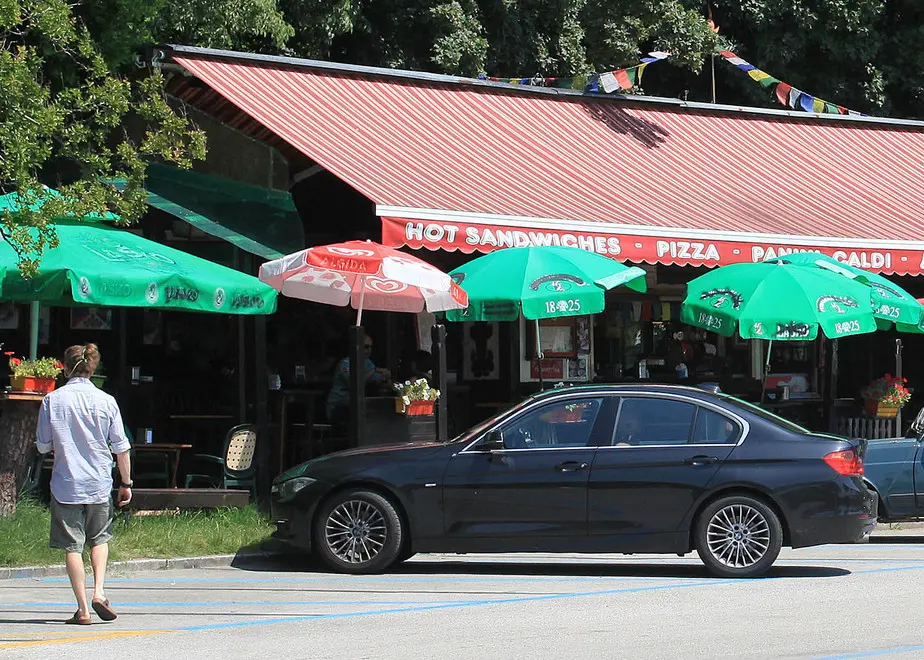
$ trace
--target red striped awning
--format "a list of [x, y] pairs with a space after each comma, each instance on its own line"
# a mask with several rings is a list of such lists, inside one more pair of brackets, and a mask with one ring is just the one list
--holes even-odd
[[[525, 91], [444, 77], [420, 79], [390, 75], [384, 70], [344, 71], [296, 61], [247, 59], [204, 52], [173, 52], [173, 60], [205, 83], [238, 110], [237, 124], [266, 140], [293, 147], [374, 201], [383, 222], [384, 243], [470, 252], [514, 245], [549, 243], [578, 246], [634, 262], [713, 265], [761, 259], [794, 250], [821, 250], [850, 263], [887, 273], [920, 274], [924, 268], [924, 129], [916, 125], [850, 119], [720, 110], [680, 103], [661, 103]], [[195, 104], [203, 99], [201, 86], [176, 94]]]

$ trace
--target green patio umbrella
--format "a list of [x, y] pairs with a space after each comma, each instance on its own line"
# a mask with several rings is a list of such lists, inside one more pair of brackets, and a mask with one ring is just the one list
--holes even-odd
[[828, 339], [874, 332], [878, 326], [873, 312], [872, 291], [867, 284], [827, 269], [781, 262], [738, 263], [720, 267], [688, 283], [688, 292], [682, 306], [682, 319], [685, 323], [727, 336], [733, 335], [736, 328], [743, 339], [786, 340], [807, 341], [817, 338], [819, 329]]
[[23, 278], [18, 269], [18, 255], [8, 243], [0, 241], [0, 299], [5, 301], [36, 302], [56, 306], [113, 306], [237, 314], [269, 314], [275, 311], [277, 294], [271, 287], [244, 273], [200, 258], [105, 224], [62, 219], [54, 225], [60, 243], [57, 247], [47, 249], [41, 259], [39, 272], [30, 279]]
[[639, 292], [646, 291], [645, 271], [637, 267], [628, 267], [610, 258], [578, 248], [546, 246], [502, 249], [476, 259], [449, 273], [468, 295], [468, 308], [446, 312], [448, 321], [509, 321], [518, 319], [521, 313], [527, 319], [536, 321], [537, 358], [542, 359], [538, 319], [597, 314], [605, 309], [605, 290], [622, 285]]
[[732, 336], [736, 329], [743, 339], [766, 339], [769, 343], [762, 380], [765, 388], [773, 341], [810, 341], [817, 337], [819, 330], [829, 339], [875, 332], [877, 328], [877, 320], [873, 314], [872, 289], [864, 282], [846, 277], [832, 270], [783, 262], [738, 263], [720, 267], [690, 282], [681, 312], [682, 322], [726, 336]]
[[924, 332], [922, 325], [924, 321], [924, 306], [909, 293], [882, 275], [844, 264], [829, 256], [819, 253], [796, 253], [767, 261], [771, 263], [787, 263], [814, 267], [837, 273], [850, 279], [854, 279], [868, 284], [871, 290], [873, 313], [877, 320], [877, 324], [880, 329], [888, 329], [894, 325], [899, 331], [920, 333]]

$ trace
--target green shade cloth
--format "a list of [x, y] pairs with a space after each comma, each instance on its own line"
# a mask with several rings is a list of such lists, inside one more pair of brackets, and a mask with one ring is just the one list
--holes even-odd
[[149, 193], [148, 204], [180, 219], [205, 233], [222, 239], [245, 251], [267, 259], [275, 259], [305, 248], [304, 226], [289, 192], [248, 185], [221, 178], [160, 164], [153, 164], [148, 168], [145, 186]]
[[[14, 192], [6, 195], [0, 196], [0, 217], [2, 217], [5, 211], [15, 214], [24, 209], [17, 200], [17, 196]], [[86, 216], [82, 219], [84, 222], [91, 221], [95, 222], [106, 221], [116, 221], [120, 218], [114, 214], [108, 213], [104, 216], [93, 214]], [[26, 207], [35, 212], [40, 209], [45, 202], [42, 198]], [[45, 195], [49, 197], [60, 198], [61, 194], [56, 190], [45, 187]]]
[[911, 294], [881, 275], [842, 263], [829, 256], [819, 253], [795, 253], [788, 256], [767, 260], [772, 263], [781, 262], [809, 266], [832, 271], [851, 279], [857, 279], [868, 284], [871, 288], [873, 310], [879, 329], [888, 329], [894, 325], [899, 331], [923, 333], [922, 324], [924, 320], [924, 307]]
[[463, 310], [453, 310], [445, 313], [449, 321], [499, 321], [516, 320], [521, 312], [526, 319], [541, 319], [601, 313], [605, 307], [605, 291], [623, 284], [636, 291], [646, 291], [645, 271], [637, 267], [628, 267], [610, 258], [578, 248], [543, 246], [502, 249], [476, 259], [449, 273], [469, 296], [469, 306]]
[[234, 314], [270, 314], [276, 310], [276, 292], [257, 278], [103, 224], [62, 220], [54, 226], [60, 242], [58, 247], [48, 249], [42, 257], [38, 274], [27, 281], [19, 273], [17, 254], [7, 242], [0, 242], [0, 298], [4, 301], [35, 302], [56, 306], [81, 305], [134, 307]]
[[736, 264], [720, 267], [688, 283], [688, 292], [682, 306], [682, 319], [685, 323], [727, 336], [732, 336], [737, 328], [741, 338], [752, 339], [805, 341], [816, 339], [819, 329], [830, 339], [873, 332], [877, 330], [877, 321], [873, 314], [871, 288], [866, 284], [826, 269], [793, 264], [761, 262]]

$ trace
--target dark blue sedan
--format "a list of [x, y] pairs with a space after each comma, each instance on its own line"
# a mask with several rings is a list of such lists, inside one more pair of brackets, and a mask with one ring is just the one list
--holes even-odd
[[697, 554], [713, 574], [747, 578], [762, 574], [773, 564], [782, 546], [797, 547], [861, 541], [876, 524], [877, 498], [864, 482], [859, 442], [813, 434], [757, 407], [728, 396], [691, 388], [650, 385], [566, 387], [538, 394], [447, 443], [418, 443], [357, 448], [314, 459], [279, 476], [273, 484], [273, 507], [278, 537], [313, 553], [334, 570], [352, 573], [378, 572], [418, 552], [592, 552]]
[[905, 437], [867, 440], [864, 458], [868, 486], [879, 494], [879, 520], [888, 521], [905, 520], [924, 516], [924, 408], [918, 414]]

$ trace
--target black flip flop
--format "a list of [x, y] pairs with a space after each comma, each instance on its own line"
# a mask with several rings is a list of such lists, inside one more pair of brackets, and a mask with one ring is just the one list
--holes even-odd
[[92, 600], [92, 607], [101, 620], [108, 622], [116, 619], [117, 615], [114, 610], [110, 607], [110, 603], [108, 599], [102, 601], [96, 600]]
[[70, 625], [91, 625], [92, 622], [90, 616], [88, 615], [84, 618], [80, 616], [80, 612], [78, 609], [71, 618], [67, 619], [64, 623]]

